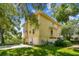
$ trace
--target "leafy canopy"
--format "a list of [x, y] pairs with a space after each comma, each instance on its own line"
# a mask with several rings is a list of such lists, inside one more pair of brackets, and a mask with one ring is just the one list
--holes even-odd
[[69, 16], [73, 16], [78, 14], [79, 10], [79, 9], [78, 5], [74, 4], [64, 4], [66, 3], [59, 5], [61, 6], [57, 6], [54, 8], [54, 12], [53, 16], [56, 16], [54, 17], [58, 20], [56, 21], [63, 22], [67, 22], [69, 20]]

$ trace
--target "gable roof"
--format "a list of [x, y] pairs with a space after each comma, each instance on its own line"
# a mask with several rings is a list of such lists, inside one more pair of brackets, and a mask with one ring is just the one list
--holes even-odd
[[61, 24], [54, 20], [56, 19], [49, 16], [43, 12], [41, 11], [39, 11], [34, 14], [36, 15], [40, 15], [46, 18], [53, 23], [57, 23], [56, 24], [61, 26]]

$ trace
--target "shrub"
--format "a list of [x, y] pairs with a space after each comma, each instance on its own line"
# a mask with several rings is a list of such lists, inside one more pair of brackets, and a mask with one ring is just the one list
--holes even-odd
[[55, 46], [62, 47], [67, 47], [72, 45], [72, 43], [68, 40], [64, 39], [64, 40], [59, 39], [61, 40], [57, 40], [54, 44]]

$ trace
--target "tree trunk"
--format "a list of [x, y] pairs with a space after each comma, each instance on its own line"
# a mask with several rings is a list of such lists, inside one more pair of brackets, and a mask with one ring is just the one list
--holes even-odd
[[0, 35], [1, 39], [0, 37], [1, 41], [1, 45], [4, 45], [4, 39], [3, 35], [4, 33], [4, 29], [1, 29], [0, 27]]
[[71, 37], [66, 37], [66, 39], [70, 41]]

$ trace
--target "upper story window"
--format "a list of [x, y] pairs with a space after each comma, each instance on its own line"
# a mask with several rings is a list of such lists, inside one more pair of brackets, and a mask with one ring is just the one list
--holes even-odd
[[33, 29], [33, 35], [35, 33], [35, 29]]
[[31, 33], [31, 30], [28, 32]]
[[53, 34], [53, 30], [51, 28], [50, 34], [51, 32], [51, 37]]

